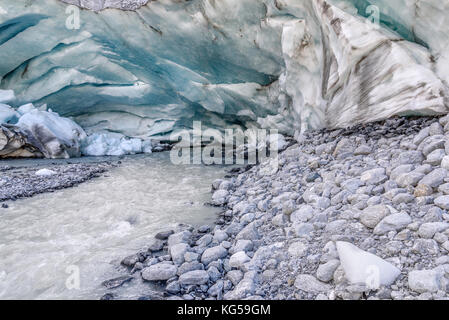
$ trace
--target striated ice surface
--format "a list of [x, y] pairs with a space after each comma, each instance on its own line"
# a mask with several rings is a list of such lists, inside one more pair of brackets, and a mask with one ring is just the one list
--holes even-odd
[[[100, 0], [43, 0], [0, 0], [0, 90], [15, 89], [14, 108], [32, 101], [35, 105], [46, 104], [63, 116], [71, 116], [90, 134], [98, 132], [112, 132], [144, 140], [155, 137], [165, 137], [177, 129], [191, 128], [193, 120], [202, 120], [204, 127], [223, 128], [230, 126], [276, 128], [283, 134], [297, 135], [307, 129], [325, 127], [333, 128], [384, 119], [394, 115], [430, 115], [447, 113], [449, 69], [447, 48], [449, 44], [449, 4], [434, 0], [307, 0], [194, 0], [188, 1]], [[68, 4], [74, 4], [90, 10], [79, 10], [79, 29], [73, 22], [75, 11]]]
[[15, 99], [14, 91], [12, 90], [0, 90], [0, 103], [5, 103], [13, 102]]

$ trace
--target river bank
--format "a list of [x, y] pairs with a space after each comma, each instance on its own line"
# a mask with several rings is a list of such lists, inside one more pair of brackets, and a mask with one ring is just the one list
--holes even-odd
[[[214, 181], [212, 202], [221, 206], [222, 212], [217, 224], [195, 228], [186, 226], [160, 233], [141, 251], [124, 259], [122, 263], [134, 277], [161, 287], [158, 293], [149, 290], [148, 299], [377, 299], [448, 299], [449, 269], [449, 179], [448, 175], [449, 163], [449, 117], [436, 118], [395, 118], [383, 122], [360, 126], [345, 130], [307, 132], [301, 141], [280, 154], [277, 169], [272, 171], [273, 163], [266, 162], [228, 179]], [[104, 299], [121, 299], [112, 288]]]
[[[105, 279], [117, 277], [126, 272], [120, 264], [122, 257], [132, 254], [147, 244], [155, 234], [166, 228], [174, 228], [180, 222], [196, 226], [213, 223], [220, 209], [204, 205], [210, 198], [210, 185], [215, 179], [225, 176], [225, 168], [220, 166], [185, 166], [172, 164], [168, 152], [105, 158], [81, 158], [65, 160], [50, 160], [42, 159], [2, 161], [2, 165], [8, 164], [10, 168], [7, 172], [29, 170], [32, 179], [58, 181], [55, 176], [33, 177], [38, 170], [46, 169], [58, 172], [66, 170], [87, 171], [87, 167], [96, 168], [107, 161], [113, 165], [98, 177], [83, 182], [72, 188], [66, 188], [5, 202], [9, 208], [0, 208], [0, 299], [98, 299], [108, 291], [101, 283]], [[148, 282], [143, 285], [134, 280], [118, 289], [123, 299], [137, 299], [148, 290]]]
[[7, 201], [16, 201], [17, 199], [31, 197], [38, 194], [59, 190], [76, 186], [91, 179], [99, 177], [118, 164], [107, 161], [96, 163], [49, 163], [44, 165], [30, 166], [14, 166], [4, 165], [0, 167], [0, 201], [5, 209], [8, 207]]

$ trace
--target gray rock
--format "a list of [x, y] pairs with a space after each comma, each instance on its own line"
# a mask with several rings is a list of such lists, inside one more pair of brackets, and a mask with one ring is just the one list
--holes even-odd
[[187, 262], [194, 262], [198, 261], [199, 257], [199, 254], [194, 252], [186, 252], [184, 255], [184, 260]]
[[260, 238], [260, 236], [257, 230], [256, 226], [256, 222], [253, 222], [249, 224], [238, 233], [236, 237], [236, 240], [242, 239], [247, 240], [256, 240]]
[[168, 237], [168, 244], [169, 248], [174, 245], [180, 243], [187, 243], [189, 240], [192, 234], [190, 231], [184, 230], [186, 231], [183, 231], [176, 233], [173, 234]]
[[229, 197], [229, 192], [226, 190], [216, 190], [212, 196], [212, 203], [215, 205], [219, 206], [224, 205], [227, 201], [228, 195]]
[[272, 281], [276, 276], [277, 275], [277, 271], [272, 269], [267, 269], [269, 270], [265, 270], [262, 274], [262, 281], [268, 283]]
[[121, 264], [128, 267], [132, 267], [140, 260], [138, 255], [136, 254], [125, 257], [121, 262]]
[[409, 203], [414, 201], [415, 199], [416, 198], [412, 195], [407, 193], [402, 193], [395, 196], [392, 201], [394, 205], [395, 204], [398, 205], [402, 203]]
[[178, 268], [174, 265], [169, 264], [165, 263], [159, 263], [143, 269], [141, 273], [141, 275], [144, 280], [151, 281], [164, 281], [176, 276], [176, 275]]
[[433, 194], [433, 188], [427, 185], [423, 184], [418, 184], [414, 191], [414, 196], [417, 197], [425, 197], [429, 196]]
[[432, 164], [430, 165], [436, 166], [441, 164], [443, 158], [445, 157], [446, 153], [444, 149], [439, 149], [432, 151], [427, 157], [424, 163]]
[[286, 224], [287, 220], [285, 215], [281, 213], [282, 214], [279, 214], [274, 217], [273, 216], [272, 223], [273, 225], [278, 227], [282, 227]]
[[295, 210], [296, 209], [296, 205], [295, 201], [291, 200], [288, 200], [282, 204], [282, 212], [283, 214], [288, 216], [292, 214]]
[[220, 246], [214, 246], [216, 247], [209, 248], [204, 251], [201, 258], [201, 262], [205, 265], [207, 265], [213, 261], [220, 259], [221, 259], [227, 256], [227, 251], [224, 247]]
[[444, 131], [442, 126], [439, 122], [435, 122], [429, 126], [429, 135], [444, 135]]
[[181, 289], [180, 285], [178, 281], [173, 281], [168, 284], [167, 283], [166, 290], [167, 292], [173, 294], [178, 294], [181, 290]]
[[109, 289], [114, 289], [120, 287], [124, 284], [134, 279], [130, 276], [121, 276], [116, 278], [108, 280], [103, 282], [102, 285]]
[[419, 146], [423, 141], [425, 139], [430, 135], [430, 129], [429, 127], [425, 127], [414, 137], [413, 142], [415, 145]]
[[360, 145], [354, 152], [354, 154], [355, 156], [360, 155], [367, 155], [371, 154], [372, 150], [372, 148], [370, 146], [366, 145]]
[[162, 250], [164, 248], [165, 242], [165, 241], [155, 238], [150, 244], [148, 248], [148, 250], [152, 252], [156, 252]]
[[180, 275], [184, 274], [184, 273], [196, 270], [204, 270], [204, 265], [196, 261], [192, 261], [194, 262], [186, 262], [184, 263], [180, 266], [179, 267], [177, 271], [177, 274]]
[[219, 281], [217, 281], [213, 286], [209, 288], [208, 292], [208, 296], [209, 295], [213, 297], [217, 297], [220, 298], [223, 292], [224, 284], [225, 283], [221, 280]]
[[444, 183], [446, 184], [443, 184], [438, 187], [438, 191], [443, 194], [445, 195], [449, 195], [449, 183]]
[[411, 164], [403, 164], [405, 165], [400, 165], [391, 171], [390, 176], [390, 177], [392, 180], [396, 180], [400, 175], [411, 172], [414, 170], [415, 166]]
[[435, 199], [434, 202], [435, 205], [445, 210], [449, 210], [449, 196], [447, 195], [443, 196], [441, 196]]
[[395, 180], [395, 181], [400, 187], [405, 188], [411, 186], [416, 186], [425, 176], [425, 174], [419, 172], [413, 171], [414, 172], [405, 173], [398, 176]]
[[386, 176], [386, 172], [385, 168], [376, 168], [374, 169], [368, 170], [363, 173], [360, 179], [361, 181], [367, 184], [377, 184], [382, 183], [388, 180], [388, 177]]
[[360, 222], [367, 227], [372, 229], [384, 218], [391, 213], [388, 207], [384, 205], [374, 205], [376, 206], [372, 206], [365, 208], [360, 216]]
[[226, 275], [226, 279], [230, 280], [235, 287], [243, 278], [243, 272], [240, 270], [230, 270]]
[[444, 156], [441, 162], [441, 167], [444, 169], [449, 170], [449, 156]]
[[307, 274], [301, 274], [296, 277], [295, 283], [294, 281], [294, 286], [298, 289], [308, 293], [326, 293], [330, 291], [331, 287], [331, 286], [322, 282], [321, 282], [311, 275]]
[[196, 245], [200, 247], [207, 247], [213, 240], [213, 236], [210, 234], [205, 234], [205, 235], [201, 237], [201, 238], [197, 240]]
[[397, 231], [402, 229], [412, 222], [412, 220], [408, 214], [404, 212], [402, 212], [398, 213], [392, 214], [384, 218], [374, 229], [374, 234], [381, 235], [385, 234], [391, 231]]
[[443, 137], [444, 136], [432, 136], [426, 139], [420, 144], [423, 145], [422, 152], [423, 153], [425, 157], [426, 156], [432, 152], [437, 149], [443, 149], [445, 146], [445, 141]]
[[253, 250], [254, 246], [253, 242], [250, 240], [237, 240], [237, 241], [233, 247], [231, 248], [230, 253], [233, 253], [231, 254], [241, 251], [248, 252]]
[[309, 235], [315, 231], [314, 226], [310, 223], [294, 223], [292, 227], [294, 230], [297, 237], [304, 237]]
[[243, 228], [244, 227], [243, 224], [239, 223], [234, 221], [225, 229], [226, 233], [231, 236], [232, 235], [237, 235]]
[[418, 233], [420, 237], [430, 239], [434, 237], [437, 232], [441, 232], [449, 228], [449, 224], [445, 222], [431, 222], [429, 223], [425, 223], [421, 225], [418, 231]]
[[442, 184], [447, 175], [447, 170], [446, 170], [442, 168], [439, 168], [434, 170], [425, 176], [425, 177], [418, 183], [427, 185], [433, 188], [435, 188]]
[[294, 257], [304, 257], [307, 252], [308, 248], [308, 244], [304, 242], [294, 242], [289, 246], [288, 251], [289, 254]]
[[174, 263], [174, 264], [179, 265], [181, 265], [185, 260], [184, 256], [188, 249], [189, 249], [189, 245], [188, 245], [184, 243], [177, 243], [179, 244], [172, 245], [169, 250], [169, 252]]
[[256, 283], [258, 280], [258, 276], [256, 271], [249, 271], [244, 274], [244, 275], [243, 279], [238, 283], [234, 290], [229, 292], [225, 295], [225, 299], [228, 300], [242, 299], [249, 296], [253, 295], [256, 289]]
[[292, 213], [290, 217], [291, 222], [306, 222], [310, 220], [314, 215], [315, 214], [315, 210], [312, 206], [308, 205], [302, 205], [299, 209]]
[[181, 285], [199, 285], [206, 284], [209, 280], [209, 274], [204, 270], [193, 270], [195, 271], [190, 271], [181, 275], [178, 280]]
[[155, 238], [159, 240], [165, 240], [169, 238], [169, 236], [173, 234], [175, 232], [172, 230], [166, 230], [168, 231], [163, 231], [156, 234]]
[[439, 247], [436, 241], [432, 239], [416, 239], [412, 248], [412, 252], [422, 255], [435, 255], [439, 254]]
[[228, 235], [225, 231], [217, 229], [214, 233], [213, 240], [219, 243], [220, 243], [228, 239]]
[[408, 275], [408, 284], [410, 289], [414, 291], [419, 293], [432, 292], [437, 292], [441, 287], [442, 278], [442, 274], [434, 270], [413, 270]]
[[355, 193], [360, 187], [364, 185], [364, 184], [360, 179], [352, 178], [354, 179], [349, 179], [341, 184], [341, 187], [347, 190], [352, 193]]
[[216, 281], [221, 278], [222, 275], [221, 274], [217, 267], [213, 266], [210, 266], [207, 270], [208, 273], [211, 281]]
[[205, 233], [210, 231], [211, 229], [212, 228], [208, 225], [202, 225], [204, 226], [200, 226], [198, 229], [198, 232], [201, 233]]
[[401, 152], [396, 160], [396, 161], [398, 165], [405, 164], [419, 164], [423, 162], [424, 161], [424, 157], [421, 151], [407, 151], [405, 152]]
[[331, 281], [336, 270], [340, 264], [340, 260], [334, 259], [320, 265], [317, 270], [317, 277], [320, 281], [327, 282]]
[[244, 264], [250, 261], [251, 260], [246, 254], [244, 251], [239, 251], [231, 256], [229, 261], [229, 265], [233, 268], [239, 269], [243, 268]]

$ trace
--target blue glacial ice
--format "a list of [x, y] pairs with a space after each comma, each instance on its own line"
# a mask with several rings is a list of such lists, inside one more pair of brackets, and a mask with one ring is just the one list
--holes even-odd
[[[200, 120], [205, 128], [256, 127], [276, 129], [281, 133], [298, 137], [304, 130], [326, 127], [335, 128], [384, 119], [396, 115], [432, 115], [448, 113], [449, 47], [449, 5], [436, 0], [225, 0], [157, 1], [135, 0], [38, 0], [0, 0], [0, 90], [15, 90], [16, 98], [8, 103], [16, 108], [29, 102], [38, 105], [46, 104], [63, 117], [72, 117], [91, 137], [89, 141], [100, 148], [87, 153], [121, 153], [117, 148], [123, 141], [132, 154], [140, 149], [136, 140], [162, 139], [179, 130], [192, 128], [193, 121]], [[80, 29], [69, 28], [76, 12], [70, 4], [87, 8], [79, 11]]]

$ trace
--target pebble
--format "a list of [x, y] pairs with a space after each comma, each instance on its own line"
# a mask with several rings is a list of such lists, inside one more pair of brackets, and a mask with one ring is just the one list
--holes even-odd
[[294, 284], [294, 285], [297, 289], [310, 293], [324, 293], [329, 292], [329, 291], [331, 287], [327, 284], [321, 282], [311, 275], [307, 274], [301, 274], [296, 277]]
[[436, 198], [434, 201], [435, 205], [436, 205], [442, 209], [447, 210], [449, 210], [449, 196], [445, 195], [446, 196], [441, 196]]
[[204, 251], [201, 257], [201, 262], [205, 265], [207, 265], [213, 261], [223, 258], [227, 256], [227, 251], [224, 247], [220, 246], [214, 246], [216, 247], [209, 248]]
[[408, 275], [408, 285], [410, 289], [416, 292], [421, 293], [432, 292], [436, 292], [440, 289], [442, 277], [441, 273], [434, 270], [413, 270]]
[[367, 227], [372, 229], [375, 228], [378, 223], [384, 218], [391, 213], [388, 207], [384, 205], [374, 205], [376, 206], [371, 206], [364, 209], [360, 216], [360, 222]]
[[174, 265], [172, 265], [164, 263], [159, 263], [143, 269], [141, 273], [143, 279], [149, 281], [162, 281], [167, 280], [175, 276], [177, 272], [178, 268]]
[[377, 235], [381, 235], [385, 234], [390, 231], [397, 231], [404, 228], [412, 222], [411, 218], [408, 214], [404, 212], [400, 212], [400, 213], [391, 214], [380, 221], [374, 229], [373, 233]]
[[316, 275], [319, 280], [324, 282], [328, 282], [332, 280], [336, 269], [337, 269], [340, 264], [340, 260], [334, 259], [320, 265], [317, 270], [317, 274]]
[[206, 284], [209, 280], [209, 275], [207, 271], [201, 270], [193, 270], [195, 271], [190, 271], [185, 273], [180, 276], [178, 281], [180, 285], [199, 285]]

